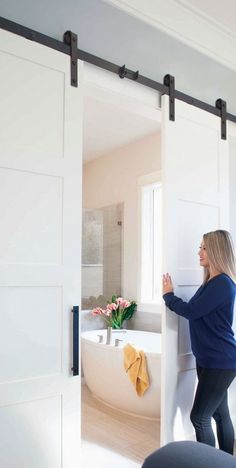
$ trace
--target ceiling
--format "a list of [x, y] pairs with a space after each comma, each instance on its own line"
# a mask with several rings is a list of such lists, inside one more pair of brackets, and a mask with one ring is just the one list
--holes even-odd
[[220, 28], [224, 29], [230, 33], [236, 35], [236, 4], [235, 0], [224, 0], [226, 1], [218, 0], [180, 0], [179, 3], [191, 9], [196, 14], [204, 16], [208, 21], [215, 22], [216, 26]]
[[106, 2], [115, 6], [129, 14], [134, 16], [163, 31], [180, 41], [191, 46], [198, 50], [222, 63], [236, 71], [236, 59], [235, 55], [236, 41], [236, 4], [235, 0], [226, 0], [223, 2], [220, 0], [152, 0], [148, 2], [145, 0], [105, 0]]
[[84, 100], [83, 143], [83, 161], [87, 162], [113, 151], [116, 149], [134, 142], [160, 130], [160, 123], [150, 119], [145, 116], [125, 111], [119, 106], [91, 98], [86, 96]]

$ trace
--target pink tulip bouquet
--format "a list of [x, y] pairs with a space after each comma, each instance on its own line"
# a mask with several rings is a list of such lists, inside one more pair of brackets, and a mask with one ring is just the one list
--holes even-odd
[[104, 319], [107, 324], [107, 326], [111, 326], [113, 329], [117, 329], [122, 328], [122, 325], [125, 320], [130, 320], [135, 312], [138, 304], [134, 301], [128, 301], [120, 297], [113, 295], [110, 303], [108, 303], [105, 309], [98, 307], [92, 310], [91, 314], [95, 315], [101, 315]]

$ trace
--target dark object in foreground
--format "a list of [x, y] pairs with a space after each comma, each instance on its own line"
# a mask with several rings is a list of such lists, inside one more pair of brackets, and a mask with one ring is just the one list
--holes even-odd
[[154, 452], [146, 458], [141, 468], [221, 468], [236, 468], [236, 457], [208, 445], [197, 442], [189, 441], [179, 441], [170, 443], [162, 447]]

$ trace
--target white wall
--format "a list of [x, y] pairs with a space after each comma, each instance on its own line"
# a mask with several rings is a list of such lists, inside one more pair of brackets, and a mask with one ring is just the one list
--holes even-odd
[[84, 165], [83, 180], [83, 207], [89, 209], [94, 209], [119, 203], [124, 203], [123, 252], [123, 296], [130, 299], [137, 299], [137, 281], [138, 259], [138, 199], [137, 180], [140, 176], [160, 170], [160, 155], [161, 157], [160, 134], [155, 134], [144, 138]]

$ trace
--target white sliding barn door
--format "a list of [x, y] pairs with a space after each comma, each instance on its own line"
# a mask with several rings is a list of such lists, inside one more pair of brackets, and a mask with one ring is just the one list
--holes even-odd
[[81, 107], [80, 88], [71, 88], [70, 83], [70, 57], [7, 32], [0, 30], [0, 108], [0, 289], [0, 466], [6, 468], [79, 468], [80, 422], [80, 376], [72, 377], [72, 306], [80, 304], [80, 251], [81, 195]]
[[[236, 191], [236, 125], [232, 122], [228, 122], [228, 130], [229, 152], [229, 169], [230, 177], [229, 175], [230, 197], [230, 230], [234, 243], [235, 248], [236, 246]], [[231, 418], [233, 422], [234, 428], [236, 425], [236, 381], [234, 381], [230, 387], [229, 392], [229, 403]], [[234, 316], [233, 329], [236, 336], [236, 304], [235, 302], [234, 312]]]
[[[171, 274], [175, 288], [175, 293], [187, 301], [191, 297], [202, 282], [203, 272], [199, 265], [198, 249], [204, 233], [221, 228], [228, 229], [229, 225], [228, 170], [228, 142], [221, 140], [220, 128], [221, 123], [219, 118], [197, 108], [176, 100], [175, 122], [169, 121], [169, 99], [166, 95], [162, 97], [162, 158], [163, 192], [163, 271]], [[189, 417], [192, 405], [196, 381], [195, 361], [191, 352], [188, 329], [188, 321], [163, 307], [163, 341], [161, 430], [162, 444], [175, 440], [193, 438], [194, 433]]]

